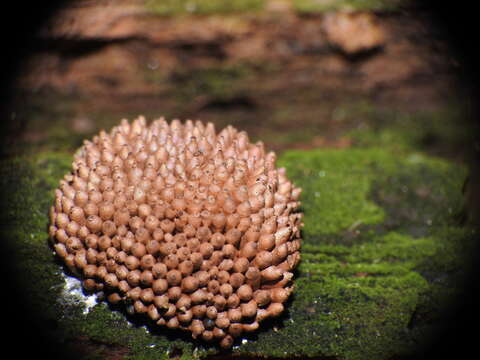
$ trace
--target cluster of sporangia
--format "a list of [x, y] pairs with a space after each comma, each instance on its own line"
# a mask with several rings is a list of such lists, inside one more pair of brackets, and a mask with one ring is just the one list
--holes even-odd
[[299, 261], [301, 213], [295, 212], [301, 190], [287, 179], [283, 168], [275, 169], [275, 153], [265, 154], [263, 143], [251, 144], [246, 133], [229, 126], [217, 134], [212, 123], [172, 121], [169, 125], [164, 119], [153, 121], [149, 127], [141, 116], [132, 123], [124, 120], [109, 133], [103, 131], [91, 141], [86, 141], [75, 155], [72, 172], [61, 180], [51, 212], [50, 234], [55, 250], [71, 271], [83, 278], [83, 286], [87, 291], [103, 293], [111, 304], [124, 302], [131, 313], [145, 314], [159, 325], [189, 330], [194, 338], [215, 339], [224, 347], [231, 347], [236, 336], [258, 329], [260, 321], [280, 314], [292, 290], [292, 270]]

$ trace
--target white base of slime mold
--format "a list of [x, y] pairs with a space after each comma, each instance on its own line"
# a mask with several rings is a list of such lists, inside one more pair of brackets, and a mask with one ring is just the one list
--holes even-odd
[[68, 276], [62, 273], [62, 275], [65, 280], [65, 284], [62, 293], [62, 298], [65, 303], [69, 304], [80, 303], [84, 304], [84, 308], [83, 313], [84, 315], [88, 314], [93, 307], [98, 303], [98, 296], [95, 294], [89, 295], [85, 295], [82, 289], [82, 285], [80, 280], [74, 277]]

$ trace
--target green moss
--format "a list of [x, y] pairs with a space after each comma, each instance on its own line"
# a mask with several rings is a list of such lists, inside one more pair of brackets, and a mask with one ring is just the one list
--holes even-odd
[[[294, 304], [299, 301], [298, 309], [310, 309], [312, 314], [327, 313], [331, 315], [318, 324], [313, 314], [311, 320], [301, 319], [302, 325], [321, 335], [320, 342], [325, 340], [325, 334], [334, 334], [321, 347], [323, 354], [339, 355], [346, 358], [386, 358], [393, 354], [412, 352], [416, 343], [432, 329], [424, 323], [409, 326], [416, 309], [435, 307], [437, 316], [446, 303], [459, 288], [453, 283], [438, 285], [433, 280], [454, 273], [457, 281], [468, 251], [474, 244], [474, 233], [455, 224], [454, 215], [461, 210], [461, 187], [466, 171], [447, 162], [416, 154], [401, 158], [379, 149], [339, 151], [326, 150], [288, 152], [281, 159], [289, 174], [304, 190], [305, 231], [302, 260]], [[307, 351], [311, 337], [304, 334], [297, 339], [297, 351]], [[434, 306], [430, 294], [435, 291], [437, 300]], [[372, 315], [365, 318], [366, 312]]]
[[[465, 144], [473, 141], [472, 137], [478, 132], [478, 127], [468, 122], [468, 104], [457, 102], [448, 103], [441, 107], [412, 112], [388, 108], [383, 108], [367, 101], [351, 101], [336, 108], [332, 115], [332, 120], [339, 124], [355, 124], [356, 128], [346, 134], [351, 137], [355, 146], [360, 147], [368, 147], [375, 146], [387, 148], [397, 152], [425, 151], [437, 155], [444, 155], [464, 152]], [[360, 126], [357, 125], [360, 118]]]
[[[302, 207], [305, 212], [301, 263], [297, 271], [296, 288], [284, 314], [280, 318], [267, 321], [259, 332], [246, 336], [246, 342], [238, 342], [232, 353], [239, 355], [259, 355], [267, 357], [324, 356], [342, 359], [385, 359], [413, 353], [416, 347], [428, 338], [448, 301], [461, 293], [461, 283], [467, 254], [471, 252], [475, 234], [456, 223], [455, 217], [462, 205], [461, 188], [466, 169], [447, 162], [418, 154], [401, 157], [377, 148], [344, 150], [287, 151], [279, 160], [295, 183], [303, 188]], [[215, 347], [191, 340], [187, 334], [150, 328], [141, 319], [128, 317], [118, 310], [99, 303], [86, 315], [82, 303], [62, 301], [63, 280], [61, 266], [56, 263], [47, 243], [48, 210], [59, 179], [69, 170], [72, 155], [60, 153], [43, 153], [31, 158], [20, 158], [4, 161], [0, 166], [0, 183], [7, 206], [2, 210], [2, 236], [14, 250], [20, 281], [25, 284], [30, 298], [44, 319], [58, 324], [55, 337], [71, 341], [82, 336], [98, 346], [120, 346], [126, 349], [126, 359], [163, 359], [179, 355], [185, 359], [200, 358], [219, 352]], [[101, 359], [103, 352], [98, 351], [89, 355]]]
[[80, 146], [83, 139], [83, 137], [70, 131], [72, 118], [74, 115], [74, 99], [70, 96], [66, 96], [52, 95], [52, 93], [40, 92], [34, 95], [22, 93], [17, 93], [14, 107], [15, 111], [12, 117], [12, 122], [13, 126], [18, 126], [17, 132], [22, 133], [22, 137], [16, 138], [11, 147], [1, 149], [9, 155], [28, 152], [33, 153], [46, 149], [56, 151], [72, 151]]
[[[204, 15], [255, 12], [265, 9], [266, 0], [232, 0], [228, 1], [218, 0], [147, 0], [145, 5], [151, 13], [163, 16], [171, 16], [187, 14], [195, 14]], [[347, 10], [370, 11], [392, 11], [398, 9], [400, 5], [405, 3], [405, 0], [290, 0], [294, 10], [300, 13], [319, 13], [328, 11]]]
[[24, 158], [18, 158], [8, 161], [3, 161], [0, 166], [0, 188], [2, 192], [2, 209], [0, 213], [1, 237], [7, 240], [4, 245], [11, 247], [12, 258], [10, 263], [15, 266], [14, 273], [18, 275], [18, 282], [35, 284], [35, 288], [29, 289], [27, 298], [31, 303], [32, 307], [39, 310], [39, 313], [47, 319], [54, 319], [59, 310], [57, 300], [60, 295], [61, 289], [56, 286], [61, 280], [59, 269], [54, 263], [51, 252], [46, 241], [47, 220], [46, 211], [53, 200], [53, 186], [69, 167], [69, 156], [58, 155], [53, 158], [45, 157], [33, 159], [27, 162]]
[[[309, 194], [308, 203], [303, 206], [305, 213], [305, 231], [314, 234], [334, 234], [340, 231], [363, 224], [375, 224], [383, 221], [384, 213], [382, 209], [368, 198], [372, 181], [371, 176], [372, 170], [379, 167], [390, 166], [390, 159], [386, 153], [380, 151], [368, 153], [372, 156], [366, 156], [362, 151], [350, 150], [347, 157], [343, 151], [330, 150], [314, 152], [290, 151], [283, 156], [279, 164], [281, 166], [287, 166], [291, 177], [297, 180], [298, 185], [302, 187], [305, 194]], [[311, 206], [310, 210], [304, 207]], [[315, 156], [319, 153], [323, 156]], [[330, 190], [335, 187], [335, 191]]]
[[300, 13], [318, 13], [330, 11], [346, 10], [367, 11], [392, 11], [397, 9], [401, 4], [405, 3], [405, 0], [292, 0], [294, 9]]
[[146, 6], [149, 11], [157, 15], [168, 16], [183, 14], [199, 14], [204, 15], [243, 12], [249, 12], [261, 10], [264, 6], [265, 0], [232, 0], [228, 1], [220, 0], [146, 0]]
[[242, 96], [246, 91], [243, 81], [251, 74], [250, 66], [237, 64], [235, 65], [223, 65], [217, 67], [213, 66], [188, 70], [177, 70], [171, 77], [172, 84], [176, 85], [171, 87], [177, 90], [176, 95], [182, 103], [188, 102], [199, 96], [212, 100], [226, 101], [236, 96]]

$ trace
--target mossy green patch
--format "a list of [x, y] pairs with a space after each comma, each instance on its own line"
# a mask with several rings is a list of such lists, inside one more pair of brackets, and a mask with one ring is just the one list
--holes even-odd
[[231, 0], [227, 1], [221, 0], [148, 0], [146, 3], [146, 7], [151, 13], [164, 16], [170, 16], [186, 14], [193, 14], [206, 15], [245, 12], [251, 12], [263, 9], [265, 1], [263, 0]]
[[473, 138], [478, 132], [478, 126], [468, 121], [469, 117], [467, 113], [469, 107], [467, 103], [455, 102], [447, 103], [443, 106], [432, 109], [419, 110], [412, 112], [402, 109], [386, 108], [376, 105], [368, 101], [351, 101], [339, 107], [332, 113], [332, 119], [339, 124], [354, 123], [357, 127], [346, 134], [351, 137], [355, 146], [360, 147], [368, 147], [375, 146], [387, 148], [397, 152], [426, 151], [435, 155], [448, 155], [465, 152], [465, 144], [473, 142]]
[[[285, 166], [289, 177], [303, 189], [301, 209], [305, 212], [301, 263], [296, 273], [296, 289], [281, 318], [268, 320], [257, 333], [251, 334], [235, 344], [231, 354], [270, 357], [304, 357], [323, 356], [341, 359], [386, 359], [414, 353], [417, 345], [425, 342], [450, 300], [461, 293], [461, 281], [474, 241], [475, 233], [457, 223], [456, 217], [462, 206], [461, 186], [466, 174], [463, 167], [420, 154], [400, 155], [377, 148], [341, 150], [286, 151], [279, 159], [279, 165]], [[57, 324], [56, 338], [74, 341], [79, 337], [89, 339], [92, 343], [126, 347], [128, 359], [165, 359], [175, 355], [185, 359], [200, 358], [220, 352], [215, 346], [189, 339], [189, 334], [151, 327], [149, 323], [101, 303], [85, 314], [83, 303], [62, 301], [64, 284], [61, 265], [56, 262], [47, 242], [48, 209], [53, 199], [53, 191], [62, 175], [70, 170], [71, 155], [60, 153], [40, 153], [34, 157], [5, 160], [0, 167], [0, 182], [6, 205], [2, 212], [2, 236], [14, 251], [19, 278], [43, 318]]]
[[0, 214], [1, 236], [13, 256], [7, 260], [14, 266], [13, 273], [17, 274], [19, 283], [35, 284], [34, 288], [28, 290], [28, 299], [34, 309], [38, 309], [39, 313], [47, 319], [54, 319], [60, 310], [56, 305], [61, 291], [57, 286], [61, 279], [58, 265], [54, 264], [52, 254], [46, 242], [47, 220], [47, 210], [53, 200], [53, 189], [59, 179], [70, 166], [71, 157], [57, 154], [53, 157], [46, 156], [25, 161], [24, 157], [2, 162], [0, 166], [0, 187], [2, 194], [2, 210]]
[[21, 132], [22, 136], [15, 139], [12, 145], [1, 150], [10, 155], [29, 152], [34, 153], [45, 150], [60, 151], [72, 151], [80, 146], [83, 140], [83, 136], [77, 133], [71, 132], [71, 122], [74, 115], [74, 105], [75, 99], [71, 96], [60, 95], [44, 92], [40, 92], [34, 95], [19, 92], [16, 95], [15, 105], [11, 123], [18, 127], [15, 132]]
[[[268, 2], [265, 0], [232, 0], [228, 1], [218, 0], [147, 0], [145, 3], [146, 8], [153, 14], [164, 16], [173, 16], [191, 14], [205, 15], [258, 12], [265, 9]], [[293, 9], [298, 12], [304, 14], [343, 10], [370, 11], [394, 11], [407, 0], [287, 0], [286, 3], [290, 3]]]
[[292, 0], [293, 8], [300, 13], [308, 14], [311, 13], [319, 13], [331, 11], [347, 10], [362, 11], [392, 11], [397, 9], [402, 4], [406, 2], [405, 0]]
[[244, 81], [252, 72], [251, 68], [247, 65], [235, 64], [237, 65], [227, 65], [203, 67], [190, 70], [178, 70], [171, 75], [171, 82], [176, 85], [173, 88], [177, 89], [176, 95], [183, 105], [186, 102], [191, 101], [196, 97], [201, 96], [210, 100], [216, 100], [223, 101], [228, 100], [234, 97], [243, 95], [247, 90], [244, 85]]
[[[362, 151], [350, 150], [347, 157], [343, 151], [320, 151], [315, 152], [289, 151], [281, 158], [280, 165], [288, 166], [289, 174], [293, 179], [301, 179], [297, 185], [303, 188], [303, 192], [308, 195], [308, 202], [303, 207], [305, 211], [305, 232], [313, 234], [334, 234], [360, 224], [375, 224], [383, 221], [384, 215], [383, 209], [368, 199], [371, 185], [371, 171], [378, 167], [391, 166], [390, 159], [385, 152], [371, 152], [371, 156], [366, 156]], [[306, 209], [305, 206], [311, 206], [313, 209]], [[323, 156], [315, 156], [315, 154], [326, 154]]]

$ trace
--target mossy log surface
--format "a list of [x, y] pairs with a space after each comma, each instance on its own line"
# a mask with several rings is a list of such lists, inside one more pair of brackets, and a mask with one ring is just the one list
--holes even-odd
[[238, 340], [231, 352], [220, 351], [217, 347], [190, 339], [189, 334], [153, 327], [145, 319], [133, 318], [101, 302], [87, 311], [82, 296], [66, 292], [64, 270], [54, 256], [47, 239], [48, 212], [58, 180], [70, 170], [72, 154], [48, 152], [3, 161], [0, 167], [0, 186], [3, 190], [5, 207], [2, 212], [2, 236], [12, 248], [18, 281], [28, 294], [30, 305], [46, 324], [56, 324], [44, 330], [61, 343], [80, 339], [95, 342], [98, 346], [87, 354], [91, 358], [104, 358], [109, 349], [117, 347], [123, 349], [124, 358], [145, 359], [160, 359], [175, 356], [184, 359], [201, 358], [216, 354], [226, 357], [237, 355], [273, 357], [323, 357], [343, 359], [386, 359], [415, 353], [418, 344], [426, 344], [449, 301], [460, 294], [467, 255], [473, 245], [474, 232], [459, 225], [458, 216], [462, 209], [461, 187], [466, 175], [464, 167], [416, 153], [398, 156], [389, 151], [375, 148], [341, 150], [286, 151], [279, 159], [279, 165], [286, 167], [289, 177], [303, 189], [302, 208], [305, 214], [303, 231], [302, 260], [296, 272], [295, 291], [281, 317], [262, 324], [260, 331]]
[[282, 9], [291, 8], [302, 14], [313, 14], [336, 10], [354, 10], [358, 11], [362, 10], [375, 11], [390, 11], [395, 9], [405, 2], [404, 0], [325, 0], [321, 1], [315, 0], [279, 0], [275, 1], [261, 0], [232, 0], [228, 1], [218, 0], [147, 0], [145, 3], [147, 9], [154, 14], [165, 16], [174, 16], [192, 14], [204, 15], [259, 12], [269, 7], [276, 7]]

